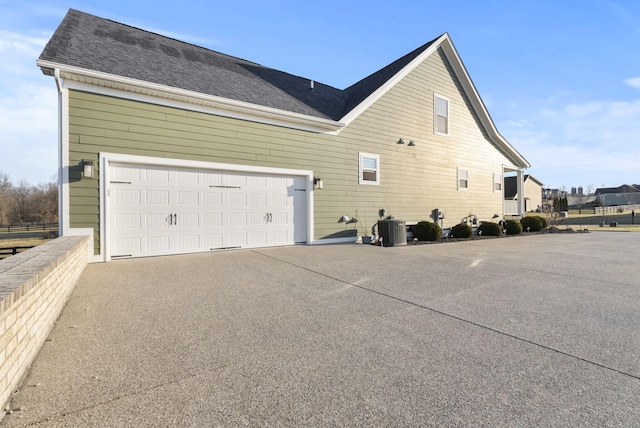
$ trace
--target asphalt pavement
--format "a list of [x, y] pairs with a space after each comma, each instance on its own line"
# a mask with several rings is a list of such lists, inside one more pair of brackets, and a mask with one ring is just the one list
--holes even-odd
[[281, 426], [285, 427], [492, 426], [640, 426], [640, 233], [595, 232], [568, 234], [553, 234], [388, 248], [363, 245], [297, 246], [115, 261], [89, 265], [11, 405], [12, 410], [0, 423], [1, 427]]

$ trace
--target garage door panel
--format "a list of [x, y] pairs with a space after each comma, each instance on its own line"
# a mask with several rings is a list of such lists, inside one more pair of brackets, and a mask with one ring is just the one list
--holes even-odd
[[143, 170], [139, 166], [131, 165], [123, 165], [116, 168], [112, 168], [110, 176], [112, 180], [117, 181], [132, 181], [139, 182]]
[[222, 197], [222, 192], [203, 192], [202, 196], [203, 198], [203, 205], [208, 206], [214, 206], [218, 207], [223, 204], [222, 203], [223, 198]]
[[267, 232], [251, 232], [249, 235], [250, 241], [250, 245], [255, 246], [263, 246], [267, 244], [268, 242], [268, 236]]
[[142, 191], [138, 190], [124, 189], [115, 189], [113, 197], [114, 203], [118, 205], [140, 205], [142, 201]]
[[166, 206], [169, 205], [169, 191], [165, 190], [147, 190], [145, 193], [145, 203], [148, 205], [162, 205]]
[[230, 213], [229, 216], [229, 226], [246, 226], [248, 223], [248, 214], [243, 212], [238, 213], [238, 212], [234, 213]]
[[215, 249], [224, 247], [223, 233], [216, 233], [214, 234], [205, 234], [202, 236], [203, 242], [203, 249], [208, 250]]
[[280, 243], [291, 242], [290, 236], [290, 232], [288, 231], [280, 231], [277, 230], [273, 231], [272, 236], [273, 243], [278, 244]]
[[227, 185], [232, 186], [236, 186], [240, 187], [247, 186], [248, 177], [244, 174], [242, 175], [235, 173], [231, 173], [226, 176], [227, 180]]
[[205, 171], [203, 172], [202, 173], [202, 183], [205, 185], [222, 186], [223, 184], [223, 174], [218, 172], [209, 171]]
[[306, 241], [306, 178], [252, 173], [134, 165], [113, 164], [109, 167], [111, 181], [108, 196], [110, 200], [110, 220], [107, 229], [111, 241], [109, 253], [112, 257], [169, 254], [203, 251], [234, 247], [256, 247], [276, 245], [288, 245]]
[[261, 225], [266, 225], [268, 221], [268, 215], [265, 211], [261, 211], [259, 212], [254, 212], [249, 214], [248, 217], [248, 225], [252, 226]]
[[114, 250], [116, 255], [127, 255], [140, 254], [142, 247], [142, 237], [132, 237], [130, 238], [121, 238], [115, 239], [114, 246]]
[[120, 230], [140, 230], [142, 227], [142, 215], [137, 213], [123, 213], [115, 216], [115, 227]]
[[267, 194], [263, 193], [252, 193], [250, 194], [249, 195], [249, 205], [252, 207], [267, 207], [267, 202], [268, 198]]
[[[164, 169], [154, 168], [145, 168], [144, 171], [144, 181], [154, 183], [169, 183], [169, 171]], [[134, 180], [137, 181], [143, 177], [140, 177]]]
[[182, 251], [189, 250], [199, 250], [199, 234], [193, 234], [191, 235], [180, 235], [178, 238], [178, 249]]
[[202, 226], [206, 228], [210, 228], [219, 227], [223, 225], [223, 217], [222, 213], [206, 213], [202, 215]]
[[157, 228], [167, 229], [170, 225], [171, 220], [166, 213], [150, 213], [145, 215], [145, 227], [150, 228], [156, 229]]
[[242, 247], [247, 245], [248, 241], [246, 232], [230, 232], [229, 235], [229, 247]]
[[232, 194], [229, 194], [228, 202], [229, 200], [229, 205], [234, 206], [246, 206], [247, 204], [247, 194], [245, 193], [231, 193]]
[[146, 238], [146, 248], [147, 252], [152, 253], [167, 253], [170, 249], [170, 237], [166, 235], [162, 236], [151, 236]]
[[289, 205], [288, 204], [289, 199], [287, 195], [283, 194], [274, 194], [271, 201], [273, 206], [277, 206], [281, 207]]
[[182, 184], [198, 184], [200, 181], [200, 172], [196, 171], [177, 171], [177, 183]]
[[267, 177], [263, 176], [259, 176], [251, 175], [253, 176], [249, 176], [247, 185], [253, 188], [257, 187], [262, 188], [266, 188], [268, 184], [266, 183], [268, 182]]
[[199, 205], [200, 197], [200, 192], [196, 191], [177, 191], [177, 205]]

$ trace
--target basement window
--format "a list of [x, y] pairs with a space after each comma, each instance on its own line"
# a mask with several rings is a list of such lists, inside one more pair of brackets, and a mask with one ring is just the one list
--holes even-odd
[[359, 155], [359, 184], [379, 185], [379, 155], [372, 154], [360, 152]]

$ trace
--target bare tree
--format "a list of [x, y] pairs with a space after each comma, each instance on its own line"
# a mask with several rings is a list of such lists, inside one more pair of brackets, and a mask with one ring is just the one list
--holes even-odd
[[58, 187], [55, 181], [44, 183], [34, 186], [23, 180], [17, 185], [12, 184], [8, 176], [0, 171], [0, 224], [20, 224], [26, 222], [35, 223], [33, 222], [54, 223], [58, 221]]
[[8, 175], [0, 171], [0, 224], [8, 223], [8, 214], [11, 210], [12, 202], [10, 198], [10, 194], [12, 186]]
[[21, 180], [18, 185], [12, 187], [11, 196], [13, 200], [14, 204], [10, 213], [10, 220], [14, 223], [21, 223], [26, 221], [30, 221], [29, 208], [29, 198], [32, 192], [32, 187], [25, 180]]
[[32, 193], [30, 198], [31, 202], [30, 204], [33, 216], [35, 217], [35, 221], [46, 223], [52, 223], [57, 221], [58, 205], [58, 188], [56, 183], [51, 182], [49, 183], [42, 183], [37, 186]]

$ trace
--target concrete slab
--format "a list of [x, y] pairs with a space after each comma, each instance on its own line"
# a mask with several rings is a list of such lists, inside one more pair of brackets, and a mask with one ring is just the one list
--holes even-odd
[[592, 234], [546, 235], [445, 244], [384, 248], [361, 245], [290, 247], [117, 261], [89, 266], [11, 406], [14, 411], [3, 419], [0, 426], [326, 426], [483, 426], [580, 425], [635, 426], [640, 422], [640, 332], [638, 272], [632, 261], [639, 256], [640, 233]]

